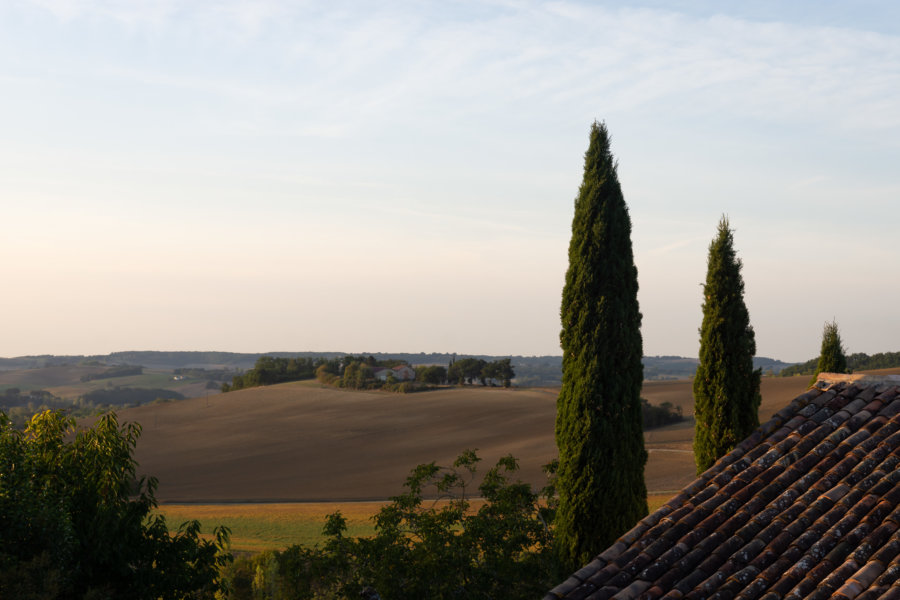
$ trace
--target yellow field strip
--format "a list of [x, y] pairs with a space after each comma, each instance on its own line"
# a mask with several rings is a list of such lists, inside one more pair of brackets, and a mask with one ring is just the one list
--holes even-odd
[[[375, 533], [372, 518], [388, 502], [293, 503], [203, 504], [166, 504], [159, 507], [158, 512], [165, 516], [170, 528], [174, 531], [183, 521], [200, 520], [203, 536], [209, 539], [214, 528], [219, 525], [225, 525], [232, 530], [231, 545], [233, 550], [243, 552], [256, 552], [265, 550], [282, 549], [294, 544], [312, 546], [323, 541], [322, 528], [328, 515], [339, 510], [348, 523], [348, 536], [367, 536]], [[648, 503], [651, 512], [663, 505], [674, 494], [664, 493], [648, 495]], [[482, 500], [474, 499], [471, 506], [477, 510], [482, 504]]]
[[371, 535], [374, 531], [371, 518], [386, 502], [348, 502], [344, 503], [286, 503], [274, 504], [266, 503], [202, 505], [196, 504], [164, 504], [157, 511], [164, 515], [170, 528], [174, 530], [183, 522], [196, 519], [201, 522], [201, 530], [207, 538], [218, 524], [232, 529], [231, 541], [233, 550], [244, 551], [260, 551], [270, 549], [282, 549], [294, 544], [311, 546], [324, 540], [321, 532], [328, 515], [340, 510], [348, 525], [348, 535]]

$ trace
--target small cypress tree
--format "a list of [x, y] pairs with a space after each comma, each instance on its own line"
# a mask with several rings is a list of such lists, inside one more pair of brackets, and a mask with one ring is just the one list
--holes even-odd
[[723, 216], [719, 222], [717, 235], [709, 247], [707, 279], [704, 287], [703, 318], [700, 333], [700, 358], [693, 384], [696, 423], [695, 427], [694, 452], [698, 473], [705, 471], [758, 427], [758, 408], [761, 400], [760, 393], [761, 370], [753, 370], [753, 359], [756, 349], [754, 332], [750, 324], [749, 314], [743, 299], [744, 285], [741, 274], [742, 262], [737, 258], [733, 245], [733, 236], [727, 218]]
[[819, 373], [847, 373], [847, 362], [838, 327], [835, 321], [824, 325], [820, 355], [810, 385], [814, 384], [817, 379]]
[[643, 442], [640, 393], [643, 378], [641, 320], [637, 298], [638, 285], [631, 244], [631, 222], [620, 186], [605, 124], [592, 123], [589, 147], [585, 155], [584, 176], [575, 205], [567, 275], [561, 305], [563, 365], [562, 385], [557, 404], [556, 437], [559, 454], [557, 489], [559, 497], [555, 538], [561, 568], [569, 572], [586, 563], [647, 514], [646, 488], [643, 476], [647, 455]]

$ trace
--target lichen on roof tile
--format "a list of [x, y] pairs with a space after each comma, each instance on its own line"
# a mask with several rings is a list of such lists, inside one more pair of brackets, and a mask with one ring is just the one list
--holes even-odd
[[900, 598], [900, 386], [897, 379], [870, 381], [858, 376], [829, 376], [779, 411], [731, 452], [583, 569], [549, 594], [548, 598], [688, 599], [723, 598], [746, 600], [841, 598], [864, 600]]

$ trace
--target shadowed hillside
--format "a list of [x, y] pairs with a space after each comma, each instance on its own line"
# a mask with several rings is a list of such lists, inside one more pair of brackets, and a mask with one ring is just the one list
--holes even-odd
[[372, 392], [345, 391], [308, 382], [296, 382], [162, 405], [147, 406], [120, 412], [120, 420], [136, 420], [145, 426], [136, 454], [142, 468], [160, 478], [159, 498], [166, 500], [284, 500], [381, 499], [398, 493], [412, 465], [433, 460], [449, 463], [465, 448], [476, 448], [488, 464], [509, 451], [522, 460], [524, 476], [538, 482], [541, 465], [553, 458], [552, 433], [556, 390], [455, 389], [408, 395]]
[[[384, 499], [399, 492], [411, 466], [432, 460], [448, 465], [465, 448], [478, 448], [487, 465], [508, 452], [521, 459], [522, 478], [537, 485], [544, 481], [540, 467], [556, 455], [554, 435], [556, 389], [460, 388], [408, 395], [338, 390], [305, 381], [120, 411], [120, 420], [138, 421], [145, 429], [136, 454], [144, 472], [160, 477], [159, 498], [165, 501], [260, 501]], [[686, 421], [645, 433], [650, 457], [646, 472], [649, 491], [677, 490], [695, 478], [691, 445], [693, 429], [691, 381], [646, 382], [642, 394], [654, 404], [667, 401], [682, 407]], [[763, 378], [761, 420], [765, 420], [808, 386], [807, 376], [787, 378]]]

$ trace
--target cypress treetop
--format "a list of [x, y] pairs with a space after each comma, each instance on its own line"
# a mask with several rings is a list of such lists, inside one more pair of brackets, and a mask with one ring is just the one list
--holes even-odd
[[719, 222], [717, 235], [709, 247], [707, 279], [704, 286], [703, 317], [700, 333], [700, 358], [693, 384], [696, 423], [694, 442], [694, 452], [698, 473], [702, 473], [749, 435], [758, 427], [758, 408], [761, 400], [760, 391], [761, 370], [753, 370], [753, 357], [756, 350], [754, 334], [744, 300], [744, 284], [741, 274], [742, 264], [734, 249], [732, 231], [724, 215]]
[[642, 473], [647, 457], [643, 442], [640, 396], [643, 375], [642, 358], [641, 317], [637, 300], [638, 283], [631, 242], [631, 222], [617, 176], [617, 165], [610, 151], [609, 137], [605, 124], [594, 122], [591, 128], [589, 147], [585, 155], [583, 179], [575, 205], [567, 271], [561, 306], [563, 365], [562, 385], [557, 406], [556, 436], [559, 453], [557, 488], [559, 496], [555, 540], [562, 568], [570, 571], [586, 563], [647, 514], [646, 489]]
[[847, 362], [838, 327], [834, 319], [831, 323], [826, 322], [824, 326], [820, 354], [817, 364], [816, 370], [813, 376], [811, 383], [815, 383], [819, 373], [847, 373]]

